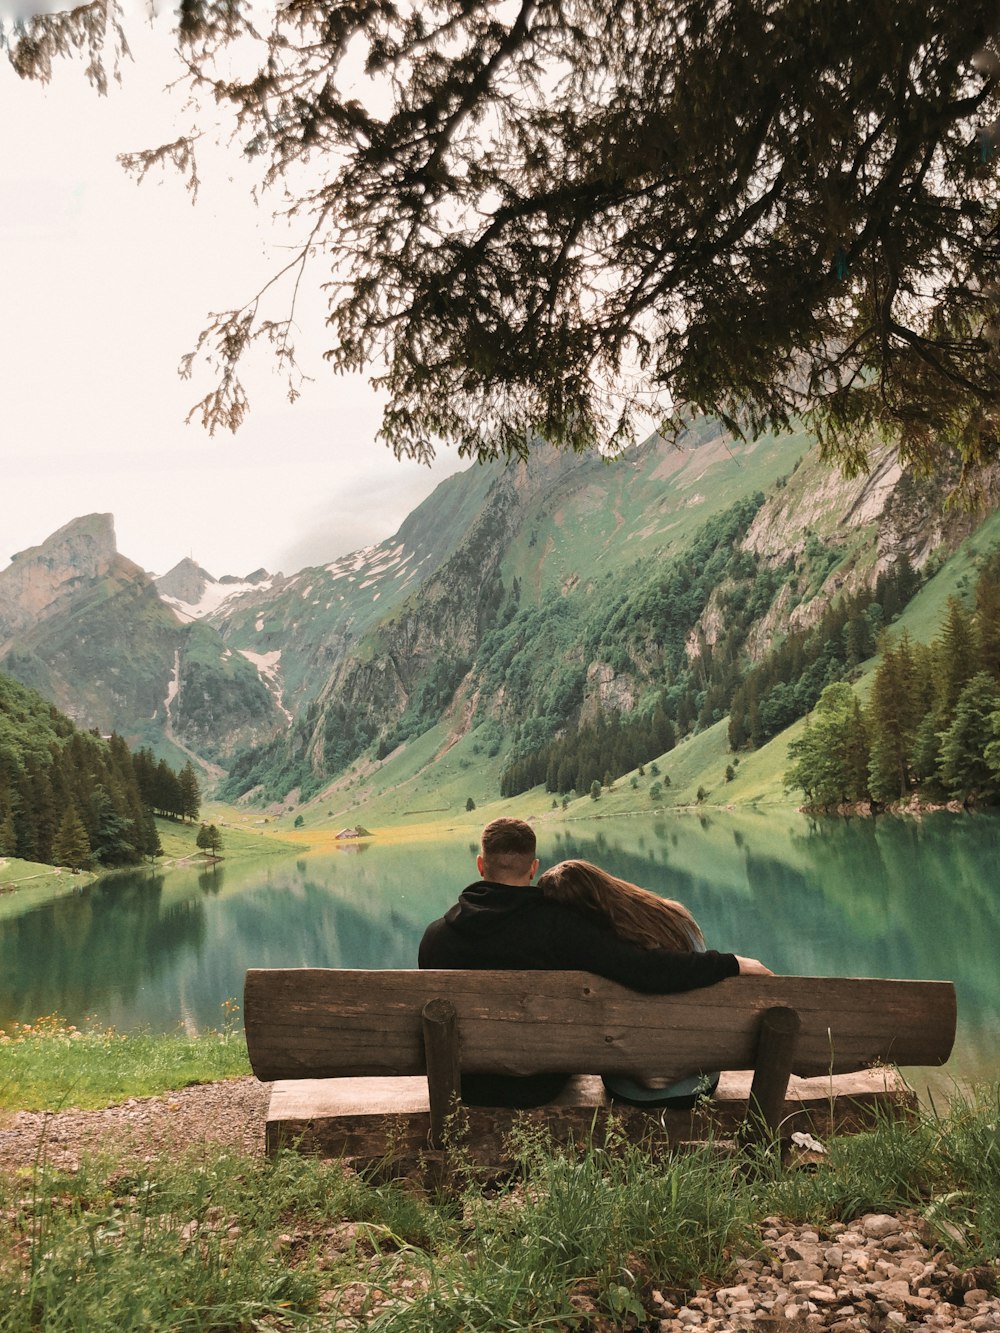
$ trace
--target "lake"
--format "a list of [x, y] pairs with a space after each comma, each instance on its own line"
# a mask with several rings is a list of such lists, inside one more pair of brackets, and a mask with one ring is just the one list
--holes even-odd
[[[539, 852], [543, 867], [567, 856], [581, 856], [633, 881], [690, 905], [710, 946], [758, 957], [780, 973], [954, 979], [958, 991], [959, 1037], [947, 1078], [1000, 1079], [1000, 890], [998, 868], [999, 817], [940, 813], [917, 820], [899, 818], [811, 820], [791, 812], [686, 814], [539, 824]], [[475, 875], [475, 841], [469, 832], [432, 843], [346, 844], [335, 851], [220, 863], [212, 869], [145, 870], [118, 874], [94, 885], [38, 904], [14, 894], [0, 899], [0, 1025], [56, 1012], [70, 1022], [167, 1031], [181, 1025], [190, 1032], [223, 1025], [223, 1002], [241, 996], [244, 970], [250, 966], [413, 967], [424, 924], [442, 913]]]

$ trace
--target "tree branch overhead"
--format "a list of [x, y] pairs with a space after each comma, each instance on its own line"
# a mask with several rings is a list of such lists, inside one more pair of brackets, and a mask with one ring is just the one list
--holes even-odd
[[[264, 27], [234, 0], [189, 2], [176, 19], [187, 76], [231, 112], [238, 147], [285, 196], [281, 211], [304, 220], [304, 252], [318, 264], [329, 302], [330, 360], [336, 370], [382, 367], [377, 380], [389, 395], [382, 434], [396, 452], [426, 459], [442, 441], [475, 458], [527, 454], [538, 435], [569, 449], [622, 445], [657, 411], [667, 420], [681, 406], [716, 415], [746, 433], [778, 428], [809, 412], [829, 455], [860, 466], [869, 443], [892, 440], [902, 460], [933, 468], [956, 453], [968, 469], [997, 454], [1000, 413], [998, 234], [998, 16], [995, 4], [915, 0], [624, 0], [449, 0], [398, 7], [387, 0], [283, 0]], [[47, 80], [56, 58], [81, 52], [99, 89], [126, 45], [124, 15], [108, 0], [15, 25], [0, 38], [18, 74]], [[229, 314], [241, 336], [214, 338], [218, 385], [198, 406], [208, 428], [238, 425], [246, 404], [236, 365], [257, 334], [271, 338], [287, 366], [291, 344], [250, 303]], [[238, 52], [241, 79], [226, 72]]]

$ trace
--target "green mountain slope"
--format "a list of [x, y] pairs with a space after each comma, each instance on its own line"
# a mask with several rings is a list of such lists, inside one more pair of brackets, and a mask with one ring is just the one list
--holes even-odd
[[[634, 755], [661, 753], [656, 736], [720, 736], [717, 758], [726, 755], [725, 721], [733, 691], [748, 671], [791, 631], [824, 630], [829, 606], [845, 596], [867, 607], [896, 569], [943, 559], [983, 516], [944, 507], [941, 493], [887, 463], [849, 482], [826, 467], [803, 435], [738, 447], [702, 421], [677, 450], [655, 439], [610, 463], [537, 449], [529, 463], [493, 472], [475, 510], [451, 509], [466, 526], [446, 560], [347, 648], [289, 737], [236, 761], [227, 793], [271, 799], [312, 797], [335, 818], [367, 801], [396, 818], [426, 809], [436, 787], [449, 802], [476, 803], [542, 780], [537, 774], [511, 772], [610, 718], [622, 731], [607, 762], [614, 772], [627, 771]], [[833, 659], [812, 672], [798, 717], [840, 666]], [[713, 791], [726, 781], [724, 759], [712, 779]], [[734, 773], [729, 782], [749, 793], [750, 779]]]
[[[737, 444], [703, 419], [675, 446], [654, 438], [613, 460], [566, 455], [538, 444], [527, 463], [474, 467], [447, 480], [384, 543], [294, 574], [214, 581], [190, 561], [156, 584], [115, 550], [109, 515], [78, 520], [0, 572], [0, 666], [41, 689], [87, 726], [114, 729], [168, 757], [194, 756], [223, 780], [221, 795], [332, 820], [359, 809], [411, 820], [439, 799], [448, 809], [488, 803], [547, 784], [558, 799], [587, 799], [591, 783], [624, 774], [630, 786], [613, 801], [673, 802], [693, 784], [711, 801], [766, 799], [779, 785], [778, 762], [743, 753], [726, 721], [735, 700], [744, 733], [759, 745], [803, 715], [829, 681], [860, 670], [881, 629], [924, 582], [910, 615], [924, 614], [963, 540], [991, 542], [992, 501], [975, 513], [945, 504], [942, 483], [922, 482], [885, 458], [867, 475], [848, 480], [828, 469], [805, 434]], [[669, 753], [674, 773], [669, 790], [635, 769]]]

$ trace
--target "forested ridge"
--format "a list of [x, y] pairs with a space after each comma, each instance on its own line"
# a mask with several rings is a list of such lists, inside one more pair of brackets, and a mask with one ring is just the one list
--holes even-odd
[[992, 803], [1000, 797], [1000, 552], [993, 552], [980, 571], [971, 607], [952, 597], [937, 635], [930, 644], [917, 643], [906, 633], [883, 637], [868, 701], [864, 705], [846, 682], [827, 685], [804, 733], [790, 744], [789, 753], [794, 762], [786, 777], [789, 787], [802, 789], [809, 804], [820, 809], [871, 801], [881, 806], [913, 797]]
[[107, 738], [80, 728], [40, 695], [6, 675], [0, 673], [0, 855], [79, 869], [134, 864], [162, 853], [153, 813], [181, 819], [198, 817], [201, 796], [198, 780], [190, 763], [178, 773], [144, 749], [133, 754], [122, 737], [115, 733]]
[[[603, 570], [596, 564], [580, 578], [563, 578], [534, 593], [527, 585], [536, 519], [525, 521], [514, 561], [486, 586], [466, 579], [447, 584], [452, 601], [479, 597], [484, 628], [472, 649], [434, 626], [441, 600], [429, 607], [421, 591], [406, 612], [406, 626], [419, 625], [425, 636], [419, 654], [403, 646], [402, 621], [391, 621], [384, 641], [358, 656], [380, 696], [330, 699], [297, 720], [288, 736], [237, 758], [222, 794], [232, 799], [254, 788], [258, 798], [279, 799], [292, 788], [305, 800], [365, 755], [379, 766], [436, 726], [469, 732], [459, 765], [495, 772], [493, 792], [508, 799], [541, 784], [556, 797], [584, 796], [660, 759], [681, 739], [726, 724], [732, 766], [810, 713], [829, 686], [856, 680], [877, 651], [883, 636], [950, 556], [943, 543], [915, 567], [906, 544], [893, 539], [878, 556], [875, 538], [793, 528], [779, 506], [792, 479], [781, 476], [769, 492], [750, 491], [700, 524], [672, 553], [622, 559], [628, 548], [620, 542]], [[894, 509], [894, 520], [917, 528], [926, 510], [911, 498]], [[410, 675], [403, 708], [392, 671], [405, 656]], [[764, 522], [779, 534], [765, 553], [750, 537]], [[323, 734], [322, 764], [314, 764], [309, 737]], [[670, 779], [667, 771], [652, 773], [660, 793]]]
[[[515, 683], [518, 698], [541, 697], [541, 705], [514, 727], [513, 755], [501, 775], [501, 795], [512, 796], [543, 782], [549, 792], [584, 794], [671, 750], [679, 739], [729, 717], [729, 743], [734, 752], [761, 746], [813, 709], [826, 685], [845, 679], [874, 653], [882, 627], [894, 620], [924, 581], [904, 556], [869, 587], [835, 598], [810, 629], [795, 629], [755, 664], [746, 653], [749, 637], [783, 585], [796, 576], [795, 560], [769, 567], [739, 545], [765, 497], [757, 493], [705, 524], [687, 550], [672, 560], [617, 573], [589, 597], [582, 628], [562, 597], [517, 615], [483, 643], [485, 687]], [[588, 663], [597, 661], [639, 683], [642, 693], [632, 709], [609, 708], [581, 716]], [[829, 567], [830, 550], [812, 540], [799, 564], [818, 582]], [[701, 622], [712, 602], [720, 630], [710, 643]], [[582, 639], [582, 651], [576, 653], [567, 636], [571, 627]]]

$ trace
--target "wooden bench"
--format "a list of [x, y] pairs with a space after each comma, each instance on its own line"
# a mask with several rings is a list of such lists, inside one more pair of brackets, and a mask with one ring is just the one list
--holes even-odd
[[460, 1071], [520, 1075], [549, 1071], [577, 1075], [555, 1102], [530, 1112], [464, 1107], [465, 1143], [477, 1160], [499, 1161], [504, 1137], [517, 1116], [543, 1121], [559, 1134], [576, 1134], [606, 1121], [611, 1105], [598, 1074], [676, 1079], [701, 1069], [727, 1070], [716, 1096], [693, 1111], [641, 1110], [614, 1104], [615, 1119], [630, 1135], [656, 1125], [671, 1141], [731, 1134], [746, 1118], [765, 1134], [808, 1128], [819, 1135], [856, 1127], [879, 1105], [912, 1107], [916, 1101], [895, 1067], [944, 1064], [951, 1052], [956, 1028], [955, 987], [946, 982], [780, 976], [731, 978], [716, 985], [675, 995], [644, 995], [587, 972], [254, 969], [246, 972], [244, 1015], [249, 1056], [257, 1078], [273, 1082], [265, 1145], [271, 1154], [281, 1145], [364, 1161], [381, 1159], [389, 1143], [402, 1158], [442, 1148], [447, 1119], [458, 1103]]

